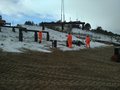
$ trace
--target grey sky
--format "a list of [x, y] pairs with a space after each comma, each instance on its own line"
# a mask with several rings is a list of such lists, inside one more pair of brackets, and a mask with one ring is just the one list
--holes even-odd
[[[75, 20], [78, 19], [78, 20], [90, 23], [92, 26], [92, 28], [96, 28], [98, 26], [102, 26], [104, 30], [105, 29], [109, 31], [114, 31], [112, 32], [118, 33], [120, 34], [120, 15], [120, 11], [119, 7], [120, 0], [64, 0], [65, 4], [65, 12], [66, 20], [69, 21], [71, 17], [71, 20]], [[33, 15], [38, 15], [38, 17], [43, 18], [48, 18], [47, 15], [50, 15], [56, 19], [60, 20], [60, 16], [61, 10], [60, 12], [61, 4], [60, 6], [61, 0], [0, 0], [1, 1], [0, 6], [0, 14], [3, 14], [8, 15], [14, 17], [18, 19], [24, 17], [24, 15], [30, 15], [35, 16]]]

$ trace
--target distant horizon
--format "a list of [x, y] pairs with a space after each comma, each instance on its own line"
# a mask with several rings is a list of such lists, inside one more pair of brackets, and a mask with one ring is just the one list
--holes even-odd
[[[33, 24], [38, 24], [42, 22], [55, 22], [59, 20], [57, 20], [53, 19], [55, 20], [51, 19], [52, 20], [48, 19], [42, 19], [38, 18], [34, 19], [30, 18], [25, 19], [25, 17], [21, 22], [17, 21], [10, 21], [14, 19], [7, 19], [7, 18], [3, 16], [4, 18], [2, 19], [7, 21], [6, 22], [10, 23], [14, 26], [18, 24], [23, 24], [27, 21], [33, 21], [35, 23]], [[115, 32], [107, 30], [107, 31], [110, 32], [114, 33], [115, 34], [119, 34], [120, 36], [120, 33]], [[100, 26], [97, 26], [96, 28], [92, 28], [91, 26], [91, 29], [96, 29], [98, 27]], [[82, 22], [89, 23], [84, 21], [79, 20], [80, 21]], [[105, 30], [107, 29], [104, 29], [105, 28], [101, 26], [103, 29], [104, 30]], [[73, 21], [75, 21], [74, 19]], [[67, 22], [69, 22], [68, 20]], [[39, 20], [38, 21], [38, 19], [39, 19]]]

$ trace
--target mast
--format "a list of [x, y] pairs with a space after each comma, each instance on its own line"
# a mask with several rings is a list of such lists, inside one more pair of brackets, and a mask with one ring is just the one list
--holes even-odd
[[64, 22], [65, 20], [65, 15], [64, 4], [64, 0], [61, 0], [61, 22]]

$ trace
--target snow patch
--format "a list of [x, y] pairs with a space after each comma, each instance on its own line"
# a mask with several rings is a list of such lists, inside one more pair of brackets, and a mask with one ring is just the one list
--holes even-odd
[[[14, 30], [17, 32], [13, 32], [12, 29], [8, 28], [2, 28], [2, 32], [0, 32], [0, 48], [4, 51], [11, 52], [15, 52], [20, 53], [25, 51], [22, 49], [28, 49], [30, 50], [44, 52], [49, 53], [52, 51], [50, 50], [52, 47], [52, 42], [50, 41], [46, 41], [46, 34], [43, 34], [43, 39], [42, 43], [36, 42], [34, 42], [34, 33], [30, 32], [23, 32], [23, 42], [19, 42], [19, 30], [17, 29]], [[73, 43], [73, 47], [71, 48], [66, 47], [66, 45], [67, 35], [69, 34], [60, 32], [54, 30], [45, 28], [45, 31], [48, 31], [50, 36], [50, 40], [57, 40], [57, 48], [63, 51], [69, 51], [78, 50], [86, 48], [85, 45], [78, 46], [74, 44]], [[103, 46], [107, 46], [104, 44], [100, 43], [91, 41], [91, 48], [99, 47]], [[40, 30], [41, 32], [42, 28], [38, 26], [28, 26], [24, 25], [23, 27], [24, 27], [31, 30]], [[77, 37], [73, 35], [73, 40], [79, 40], [83, 42], [85, 41], [85, 40], [77, 38]], [[81, 33], [85, 33], [85, 31], [79, 32]]]

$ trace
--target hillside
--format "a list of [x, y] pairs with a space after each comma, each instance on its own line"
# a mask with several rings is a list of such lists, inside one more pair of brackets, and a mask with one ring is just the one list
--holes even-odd
[[[27, 48], [27, 50], [31, 50], [43, 52], [51, 52], [52, 44], [51, 40], [57, 40], [57, 48], [64, 51], [69, 50], [79, 50], [87, 47], [83, 46], [85, 45], [78, 46], [74, 44], [72, 48], [70, 48], [66, 47], [67, 33], [65, 33], [59, 32], [51, 29], [47, 29], [46, 27], [45, 31], [49, 32], [50, 37], [50, 41], [46, 41], [46, 34], [43, 34], [43, 40], [41, 44], [37, 43], [39, 42], [34, 42], [34, 33], [30, 32], [23, 32], [23, 42], [19, 42], [18, 36], [19, 38], [19, 32], [17, 28], [16, 31], [17, 32], [12, 32], [12, 29], [6, 27], [2, 27], [2, 32], [0, 32], [0, 47], [3, 51], [14, 52], [24, 52]], [[103, 46], [107, 46], [105, 44], [96, 42], [92, 40], [91, 43], [91, 48], [99, 47]], [[24, 27], [31, 30], [40, 30], [41, 32], [41, 27], [37, 26], [31, 26], [23, 25], [23, 27]], [[80, 39], [73, 35], [73, 40], [79, 40], [83, 42], [84, 44], [85, 40], [86, 39]]]
[[105, 35], [100, 33], [96, 33], [91, 31], [82, 30], [82, 29], [73, 28], [72, 31], [73, 34], [77, 36], [80, 36], [80, 38], [84, 38], [87, 36], [85, 35], [90, 35], [92, 40], [98, 41], [102, 41], [110, 43], [120, 44], [120, 42], [117, 38], [117, 36], [115, 37], [109, 35]]

